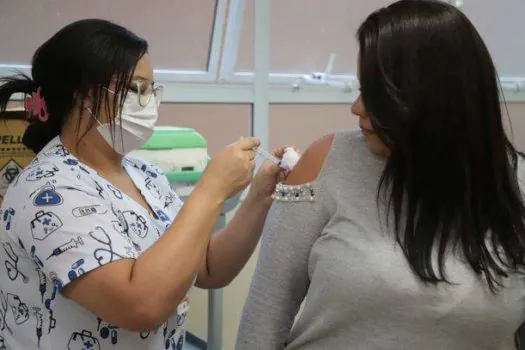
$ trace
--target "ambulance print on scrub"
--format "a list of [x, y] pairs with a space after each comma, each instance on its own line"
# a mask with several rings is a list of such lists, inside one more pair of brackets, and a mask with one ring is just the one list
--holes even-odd
[[56, 231], [61, 228], [63, 224], [59, 217], [55, 214], [53, 212], [40, 210], [35, 214], [35, 218], [31, 221], [30, 225], [33, 238], [37, 240], [43, 240]]
[[34, 168], [30, 169], [26, 178], [26, 181], [30, 181], [32, 182], [41, 180], [41, 179], [54, 177], [54, 176], [59, 170], [57, 166], [51, 163], [41, 163], [38, 165], [34, 166]]
[[77, 218], [79, 218], [95, 214], [105, 214], [109, 211], [101, 206], [101, 205], [96, 204], [94, 205], [82, 206], [74, 208], [72, 211], [72, 215]]
[[49, 151], [44, 152], [44, 156], [45, 155], [48, 157], [56, 156], [61, 157], [65, 157], [69, 155], [71, 153], [62, 145], [57, 145], [47, 150]]

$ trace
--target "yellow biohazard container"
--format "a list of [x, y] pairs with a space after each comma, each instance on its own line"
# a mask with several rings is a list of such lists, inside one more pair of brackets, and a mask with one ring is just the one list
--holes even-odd
[[27, 118], [27, 112], [22, 108], [16, 109], [9, 109], [0, 115], [0, 205], [7, 189], [22, 169], [31, 162], [35, 155], [33, 151], [24, 146], [22, 142], [23, 135], [28, 125]]

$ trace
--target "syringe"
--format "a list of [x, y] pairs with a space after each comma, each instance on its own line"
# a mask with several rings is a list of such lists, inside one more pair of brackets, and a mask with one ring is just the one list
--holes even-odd
[[291, 147], [287, 147], [285, 151], [282, 159], [279, 159], [265, 150], [261, 148], [255, 148], [254, 151], [261, 156], [277, 165], [281, 168], [287, 173], [291, 171], [300, 158], [300, 154]]
[[266, 159], [272, 162], [277, 165], [280, 165], [281, 161], [276, 157], [264, 149], [259, 147], [258, 148], [254, 148], [254, 150], [257, 154]]

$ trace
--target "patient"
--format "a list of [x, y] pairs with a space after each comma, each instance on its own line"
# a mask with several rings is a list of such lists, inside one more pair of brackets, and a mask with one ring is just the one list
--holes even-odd
[[525, 316], [525, 277], [518, 271], [523, 271], [525, 247], [525, 211], [522, 195], [524, 176], [523, 161], [505, 135], [499, 101], [496, 71], [486, 47], [472, 24], [459, 10], [441, 1], [403, 0], [372, 13], [356, 32], [360, 50], [358, 68], [361, 94], [352, 105], [352, 111], [359, 119], [360, 131], [342, 131], [326, 136], [311, 145], [288, 178], [275, 192], [276, 201], [266, 224], [259, 261], [239, 329], [236, 349], [290, 349], [315, 350], [360, 349], [449, 350], [514, 349], [514, 334]]

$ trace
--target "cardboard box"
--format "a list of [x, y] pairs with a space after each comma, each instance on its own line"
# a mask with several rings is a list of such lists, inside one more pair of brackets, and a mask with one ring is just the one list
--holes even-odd
[[24, 109], [10, 109], [0, 115], [0, 205], [10, 183], [14, 180], [21, 170], [31, 162], [35, 155], [32, 151], [25, 147], [22, 142], [22, 138], [25, 130], [28, 124], [26, 120], [27, 114]]

